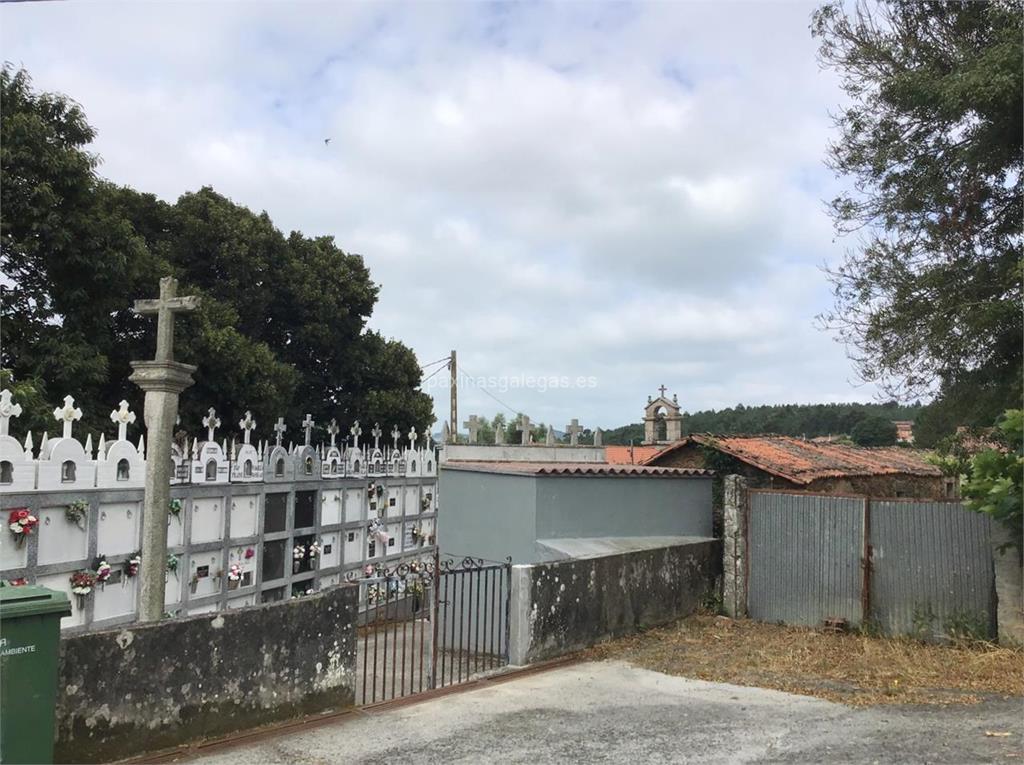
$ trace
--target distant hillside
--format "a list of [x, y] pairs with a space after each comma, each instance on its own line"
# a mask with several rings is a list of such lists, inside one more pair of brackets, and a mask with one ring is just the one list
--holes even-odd
[[[733, 408], [683, 413], [683, 433], [707, 433], [726, 434], [749, 433], [773, 433], [785, 435], [813, 437], [849, 433], [858, 422], [868, 416], [878, 416], [890, 420], [905, 420], [914, 421], [923, 407], [919, 402], [908, 406], [891, 402], [882, 404], [817, 404], [771, 405], [748, 407], [741, 404]], [[604, 443], [625, 445], [642, 442], [644, 437], [642, 422], [624, 426], [604, 432]]]

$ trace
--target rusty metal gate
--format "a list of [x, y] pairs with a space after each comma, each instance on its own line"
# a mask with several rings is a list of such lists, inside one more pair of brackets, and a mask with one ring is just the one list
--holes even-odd
[[351, 572], [346, 578], [360, 587], [356, 667], [356, 704], [369, 705], [442, 688], [486, 675], [508, 664], [509, 610], [511, 583], [511, 559], [500, 563], [472, 557], [437, 556], [433, 561], [401, 563], [392, 568], [369, 566], [362, 572]]
[[959, 501], [869, 498], [753, 489], [747, 492], [747, 606], [750, 617], [763, 621], [820, 627], [826, 619], [843, 619], [851, 626], [869, 624], [885, 634], [910, 634], [924, 638], [938, 638], [960, 630], [987, 637], [995, 636], [994, 576], [992, 559], [990, 518], [965, 509]]

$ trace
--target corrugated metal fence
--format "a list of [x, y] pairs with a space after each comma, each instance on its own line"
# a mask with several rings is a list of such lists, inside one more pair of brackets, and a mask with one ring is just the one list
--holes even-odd
[[959, 502], [908, 500], [872, 500], [861, 497], [816, 495], [753, 490], [748, 493], [748, 611], [751, 617], [765, 621], [817, 626], [828, 618], [842, 618], [855, 627], [868, 623], [885, 634], [911, 634], [927, 639], [956, 633], [993, 637], [995, 633], [995, 604], [990, 521], [987, 517], [964, 509]]

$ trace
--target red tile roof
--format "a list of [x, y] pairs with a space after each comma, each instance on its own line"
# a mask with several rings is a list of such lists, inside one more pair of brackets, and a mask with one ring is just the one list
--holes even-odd
[[906, 474], [920, 476], [937, 477], [942, 475], [940, 469], [924, 460], [922, 452], [908, 448], [890, 447], [866, 448], [833, 443], [814, 442], [792, 437], [775, 435], [735, 436], [691, 435], [668, 447], [648, 461], [652, 462], [690, 443], [696, 443], [711, 447], [764, 471], [799, 484], [808, 484], [817, 479], [831, 477]]
[[633, 465], [620, 465], [604, 463], [576, 463], [501, 461], [459, 461], [444, 462], [441, 468], [480, 472], [547, 476], [560, 475], [632, 477], [701, 477], [714, 475], [711, 470]]
[[605, 446], [606, 462], [613, 464], [642, 464], [666, 447], [663, 445], [654, 445], [632, 446], [611, 445]]

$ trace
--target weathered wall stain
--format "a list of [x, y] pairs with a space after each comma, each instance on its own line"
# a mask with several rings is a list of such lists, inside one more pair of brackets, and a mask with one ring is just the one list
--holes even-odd
[[117, 759], [306, 714], [347, 707], [354, 703], [355, 674], [357, 587], [343, 584], [312, 596], [272, 604], [150, 624], [67, 637], [61, 641], [60, 682], [57, 704], [56, 761], [61, 762], [96, 762]]
[[693, 612], [713, 589], [721, 570], [720, 540], [708, 540], [652, 550], [523, 567], [529, 571], [528, 648], [525, 655], [527, 662], [545, 660], [593, 645], [603, 639], [617, 637], [671, 621]]

